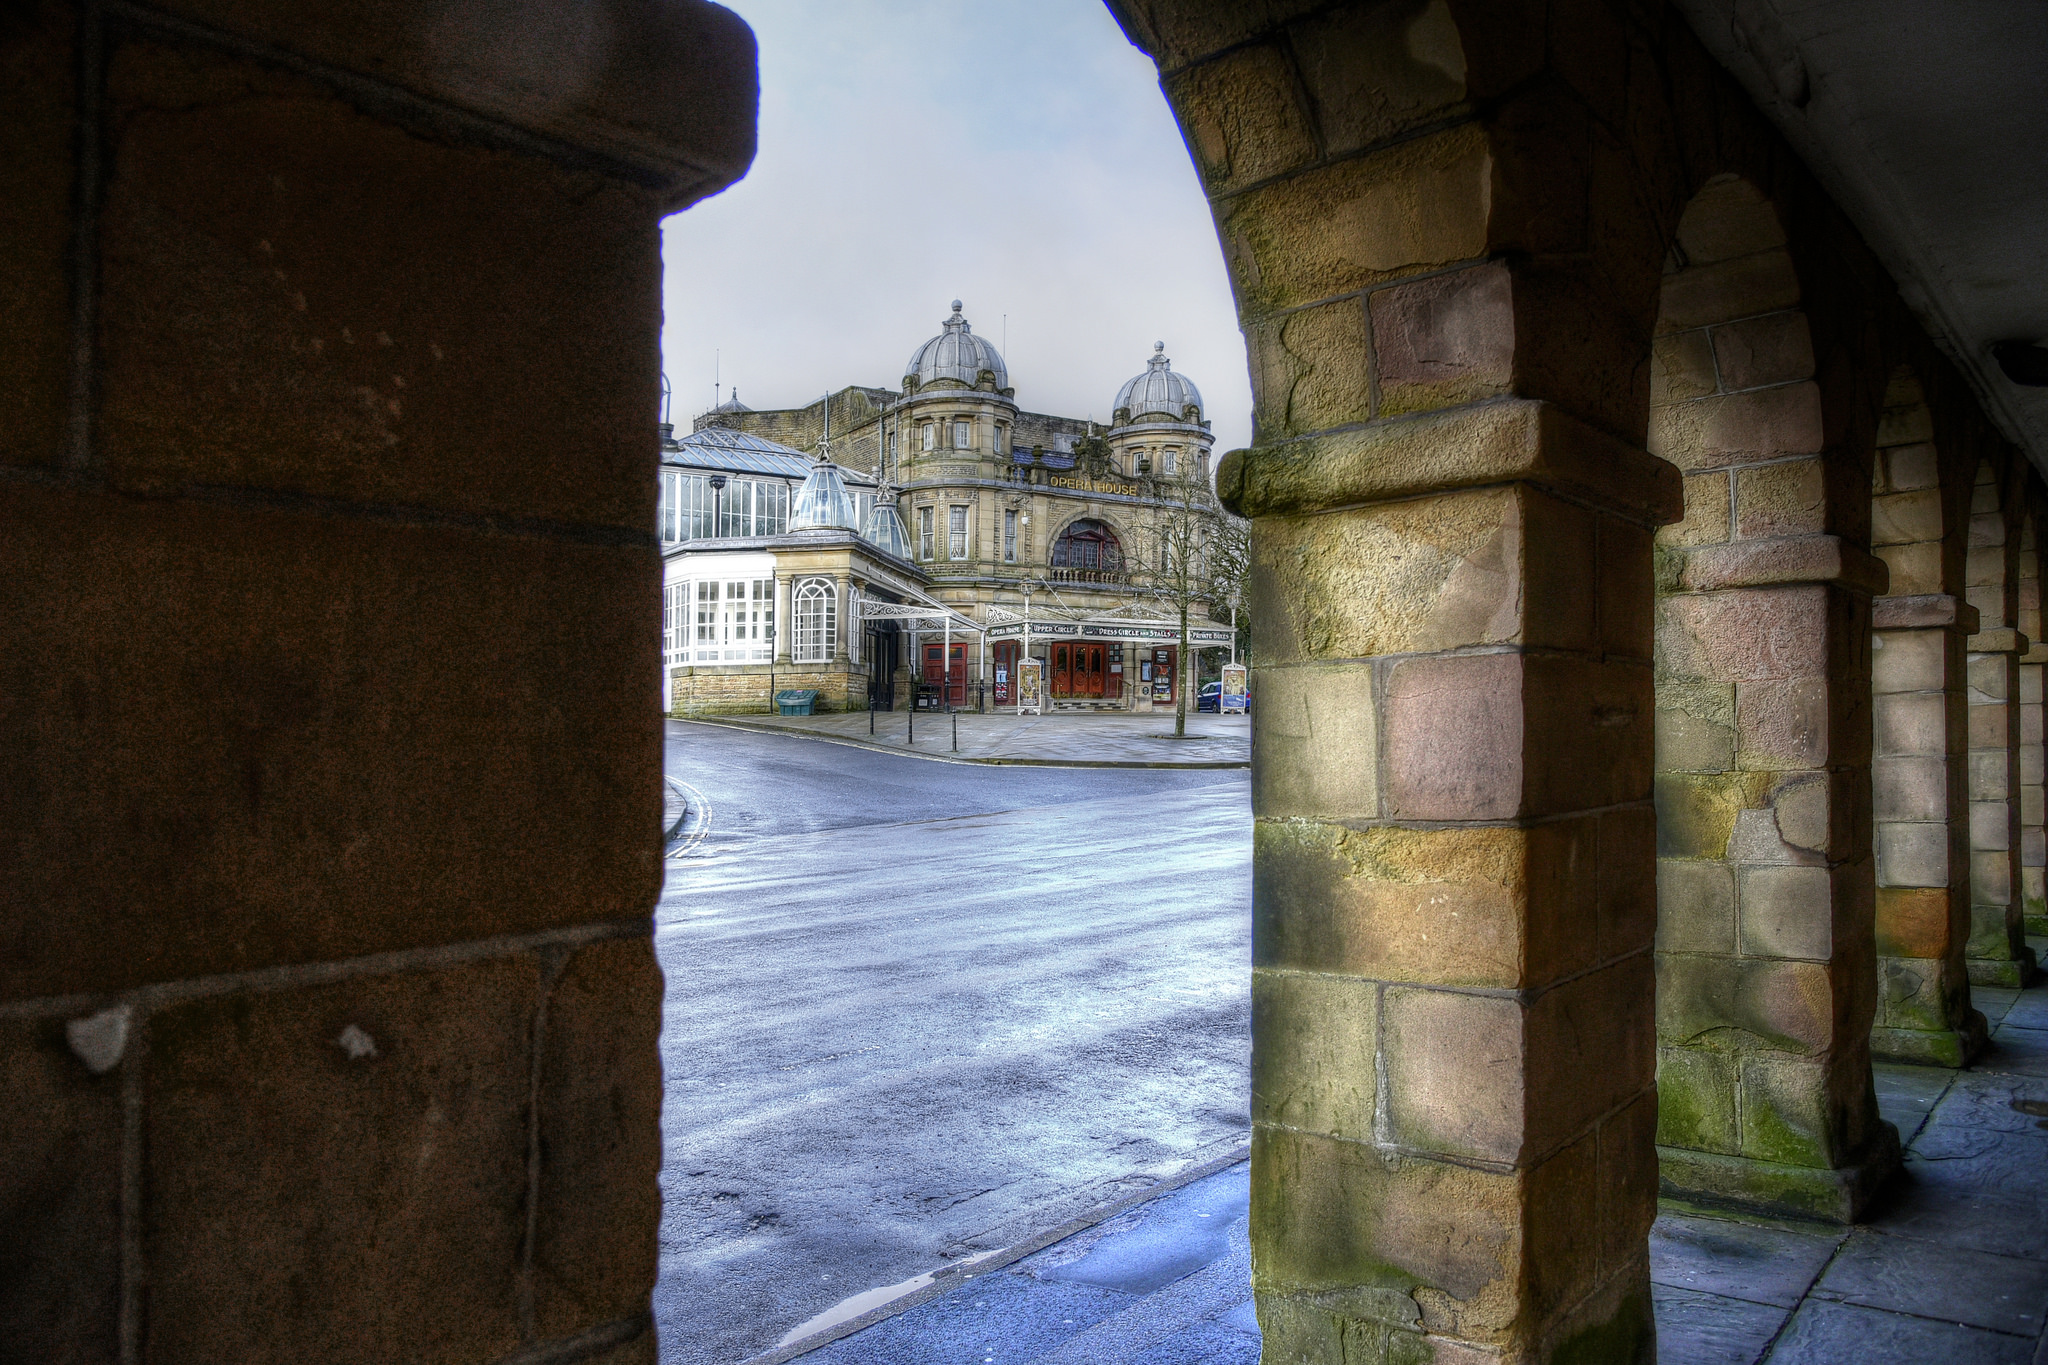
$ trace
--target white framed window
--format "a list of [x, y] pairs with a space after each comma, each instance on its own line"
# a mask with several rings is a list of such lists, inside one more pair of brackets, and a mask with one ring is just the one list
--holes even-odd
[[862, 534], [866, 532], [877, 495], [872, 491], [848, 490], [855, 505], [856, 517], [856, 527]]
[[958, 450], [966, 450], [971, 448], [972, 424], [966, 420], [955, 420], [952, 425], [953, 429], [953, 449]]
[[923, 561], [931, 561], [934, 557], [934, 509], [928, 505], [917, 509], [918, 539], [918, 558]]
[[922, 450], [931, 451], [936, 448], [937, 435], [935, 423], [927, 421], [921, 424]]
[[696, 583], [693, 630], [695, 658], [701, 662], [717, 661], [720, 630], [718, 616], [720, 585], [715, 579]]
[[662, 471], [659, 488], [658, 533], [661, 542], [673, 542], [681, 539], [679, 520], [679, 502], [682, 475], [674, 471]]
[[795, 618], [794, 661], [808, 663], [830, 662], [836, 627], [836, 592], [831, 579], [810, 578], [798, 581], [793, 592], [793, 613]]
[[965, 560], [968, 553], [968, 507], [960, 505], [949, 507], [948, 528], [948, 558], [954, 560]]
[[999, 422], [994, 425], [994, 452], [1000, 455], [1008, 449], [1008, 427], [1006, 423]]
[[665, 667], [688, 662], [688, 616], [690, 600], [690, 585], [685, 582], [666, 585], [664, 589], [663, 624], [663, 656]]
[[1177, 477], [1178, 449], [1174, 447], [1165, 447], [1160, 451], [1161, 473], [1167, 477]]
[[858, 664], [862, 659], [863, 625], [860, 611], [861, 591], [857, 585], [849, 585], [847, 611], [848, 652], [851, 662]]
[[1003, 529], [1003, 560], [1007, 563], [1017, 563], [1017, 526], [1018, 514], [1015, 509], [1005, 509]]

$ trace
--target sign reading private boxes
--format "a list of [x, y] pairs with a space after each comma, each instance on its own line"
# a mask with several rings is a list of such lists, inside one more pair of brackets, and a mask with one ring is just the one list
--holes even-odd
[[1248, 669], [1244, 664], [1230, 663], [1224, 666], [1222, 674], [1222, 684], [1219, 708], [1220, 713], [1245, 713], [1248, 709]]
[[1018, 714], [1043, 714], [1042, 689], [1043, 661], [1035, 658], [1025, 658], [1017, 663], [1017, 680]]

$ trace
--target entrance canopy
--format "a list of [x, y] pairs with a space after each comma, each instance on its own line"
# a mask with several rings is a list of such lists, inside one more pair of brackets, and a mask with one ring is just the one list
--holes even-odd
[[[986, 633], [989, 640], [1020, 639], [1028, 632], [1032, 640], [1075, 639], [1105, 640], [1152, 645], [1178, 645], [1181, 630], [1176, 619], [1141, 616], [1119, 612], [1090, 617], [1069, 613], [1052, 614], [1032, 611], [1029, 616], [1005, 607], [990, 606], [987, 611], [989, 622]], [[1193, 648], [1229, 646], [1233, 633], [1227, 625], [1189, 626], [1188, 643]]]

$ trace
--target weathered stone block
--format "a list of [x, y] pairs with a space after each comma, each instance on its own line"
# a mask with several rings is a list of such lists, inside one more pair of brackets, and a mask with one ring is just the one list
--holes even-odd
[[1878, 884], [1887, 887], [1946, 887], [1949, 883], [1949, 831], [1946, 824], [1887, 823], [1877, 826], [1875, 834]]
[[1740, 1137], [1736, 1116], [1736, 1057], [1693, 1047], [1663, 1047], [1658, 1049], [1657, 1090], [1657, 1143], [1664, 1145], [1731, 1154], [1739, 1151]]
[[1684, 472], [1813, 454], [1825, 446], [1818, 391], [1812, 382], [1708, 397], [1657, 409], [1658, 421], [1651, 426], [1647, 446], [1650, 452], [1670, 460]]
[[1260, 723], [1253, 737], [1252, 768], [1255, 808], [1269, 817], [1320, 815], [1369, 818], [1379, 813], [1377, 716], [1371, 667], [1363, 664], [1302, 665], [1261, 669], [1259, 703]]
[[1879, 694], [1873, 700], [1873, 740], [1875, 757], [1923, 756], [1945, 754], [1948, 748], [1948, 700], [1940, 691]]
[[649, 938], [636, 937], [591, 945], [570, 958], [548, 1000], [539, 1090], [541, 1161], [535, 1224], [533, 1293], [537, 1333], [543, 1338], [567, 1335], [647, 1309], [656, 1274], [660, 1195], [662, 1077], [659, 1044], [664, 986]]
[[1947, 683], [1948, 633], [1941, 630], [1877, 631], [1873, 637], [1872, 671], [1874, 692], [1940, 691]]
[[2012, 667], [2008, 656], [2001, 654], [1970, 654], [1966, 667], [1966, 677], [1973, 704], [2008, 701], [2012, 694]]
[[1661, 953], [1657, 963], [1658, 1034], [1661, 1041], [1673, 1045], [1697, 1045], [1722, 1029], [1749, 1034], [1748, 1040], [1731, 1037], [1722, 1046], [1734, 1044], [1800, 1053], [1820, 1054], [1831, 1045], [1835, 989], [1828, 968], [1820, 963], [1763, 959], [1744, 959]]
[[1272, 43], [1253, 44], [1178, 72], [1164, 84], [1208, 189], [1215, 194], [1281, 174], [1312, 161], [1318, 153], [1309, 118], [1299, 99], [1296, 76], [1286, 56]]
[[354, 1365], [410, 1358], [495, 1359], [519, 1345], [518, 1276], [525, 1224], [531, 1024], [541, 978], [536, 960], [522, 955], [443, 971], [354, 980], [323, 988], [207, 999], [165, 1010], [150, 1021], [147, 1162], [151, 1302], [146, 1350], [151, 1358], [205, 1360], [286, 1359]]
[[1827, 961], [1833, 953], [1834, 887], [1832, 874], [1824, 867], [1744, 867], [1736, 874], [1740, 905], [1740, 951], [1745, 955]]
[[1966, 791], [1971, 801], [2004, 801], [2009, 793], [2012, 764], [2008, 752], [2002, 747], [1991, 748], [1973, 748], [1966, 758]]
[[1812, 378], [1814, 371], [1814, 356], [1805, 312], [1795, 310], [1746, 319], [1712, 328], [1715, 359], [1724, 389], [1734, 391]]
[[100, 216], [100, 443], [116, 483], [151, 492], [188, 484], [274, 489], [361, 501], [647, 530], [651, 424], [659, 402], [658, 355], [648, 347], [661, 280], [659, 215], [650, 192], [533, 156], [417, 135], [359, 111], [338, 93], [297, 75], [204, 49], [118, 44], [107, 71], [110, 176]]
[[[1678, 227], [1678, 240], [1690, 262], [1700, 265], [1743, 258], [1784, 246], [1786, 238], [1774, 208], [1753, 183], [1736, 175], [1725, 175], [1699, 188]], [[1767, 310], [1758, 308], [1728, 310], [1721, 317], [1736, 317]], [[1798, 298], [1795, 281], [1791, 301]]]
[[1903, 595], [1937, 594], [1946, 582], [1940, 542], [1917, 542], [1912, 544], [1897, 544], [1876, 546], [1873, 553], [1886, 564], [1889, 576], [1888, 591]]
[[1946, 822], [1948, 810], [1950, 760], [1943, 756], [1895, 756], [1875, 759], [1871, 765], [1875, 817], [1880, 822]]
[[1492, 163], [1480, 125], [1467, 124], [1359, 158], [1349, 159], [1246, 192], [1221, 207], [1220, 231], [1244, 312], [1253, 317], [1349, 293], [1411, 271], [1469, 260], [1485, 254]]
[[1927, 488], [1915, 491], [1894, 493], [1873, 499], [1871, 535], [1873, 546], [1942, 540], [1944, 527], [1940, 489]]
[[1255, 1124], [1273, 1124], [1360, 1141], [1373, 1141], [1377, 1088], [1376, 1067], [1380, 984], [1371, 980], [1255, 968], [1252, 985], [1253, 1054], [1252, 1073], [1252, 1111]]
[[7, 1172], [0, 1194], [0, 1321], [6, 1324], [0, 1357], [18, 1361], [70, 1365], [113, 1365], [120, 1357], [118, 1337], [120, 1286], [120, 1203], [123, 1119], [118, 1071], [95, 1077], [67, 1046], [63, 1020], [0, 1020], [0, 1080], [14, 1121], [0, 1126], [0, 1168]]
[[1254, 375], [1257, 400], [1256, 417], [1261, 435], [1295, 435], [1369, 420], [1372, 414], [1371, 355], [1364, 307], [1357, 298], [1347, 298], [1285, 314], [1247, 329], [1248, 353]]
[[1659, 335], [1653, 343], [1650, 398], [1653, 408], [1715, 393], [1719, 387], [1709, 333], [1705, 328]]
[[2012, 812], [2009, 803], [2001, 801], [1972, 801], [1969, 807], [1970, 836], [1972, 847], [1979, 850], [2007, 850], [2011, 848]]
[[1830, 1080], [1826, 1063], [1779, 1057], [1748, 1056], [1740, 1060], [1739, 1115], [1743, 1141], [1740, 1154], [1760, 1160], [1818, 1168], [1831, 1168], [1850, 1153], [1843, 1151], [1829, 1099]]
[[1678, 331], [1791, 308], [1799, 301], [1798, 281], [1789, 257], [1781, 251], [1766, 252], [1706, 262], [1665, 277], [1658, 318], [1659, 332]]
[[1663, 598], [1659, 604], [1657, 643], [1661, 672], [1678, 676], [1730, 682], [1827, 675], [1832, 622], [1827, 589], [1816, 587], [1774, 587], [1679, 595]]
[[1657, 860], [1657, 888], [1658, 910], [1656, 942], [1659, 951], [1718, 953], [1733, 953], [1736, 949], [1736, 913], [1733, 869], [1722, 861]]
[[1735, 736], [1732, 727], [1699, 718], [1685, 711], [1660, 707], [1656, 713], [1655, 752], [1659, 771], [1720, 773], [1732, 768], [1735, 762]]
[[1832, 718], [1829, 681], [1816, 678], [1749, 680], [1736, 685], [1737, 763], [1745, 769], [1782, 771], [1823, 767], [1829, 762]]
[[658, 576], [652, 551], [280, 512], [128, 499], [19, 485], [0, 489], [0, 607], [13, 645], [0, 667], [0, 824], [12, 838], [0, 867], [11, 901], [45, 907], [40, 930], [0, 956], [0, 995], [122, 990], [136, 984], [646, 915], [659, 885], [659, 737], [653, 721]]
[[1909, 888], [1880, 885], [1875, 892], [1875, 948], [1880, 957], [1936, 959], [1946, 956], [1953, 944], [1954, 909], [1948, 887]]
[[1827, 529], [1827, 494], [1820, 459], [1785, 461], [1735, 470], [1736, 537], [1753, 538], [1821, 533]]
[[1304, 81], [1321, 111], [1320, 126], [1329, 154], [1342, 155], [1442, 116], [1465, 98], [1466, 59], [1457, 25], [1443, 0], [1328, 11], [1293, 25], [1288, 36]]
[[1743, 772], [1715, 774], [1666, 773], [1658, 774], [1655, 785], [1659, 858], [1716, 859], [1726, 857], [1738, 817], [1744, 811], [1759, 807], [1767, 798], [1770, 774]]
[[[1598, 648], [1611, 660], [1623, 659], [1649, 661], [1653, 657], [1654, 601], [1650, 586], [1654, 579], [1654, 535], [1639, 526], [1610, 517], [1597, 518], [1597, 582]], [[1560, 592], [1571, 591], [1562, 578], [1562, 566], [1554, 566], [1541, 579], [1547, 586], [1554, 583]], [[1548, 534], [1550, 524], [1531, 520], [1532, 533]], [[1573, 611], [1555, 613], [1560, 622], [1576, 619]], [[1538, 613], [1531, 612], [1531, 634], [1537, 630]], [[1545, 611], [1542, 619], [1552, 619], [1552, 612]], [[1531, 573], [1532, 591], [1538, 575]]]
[[1505, 264], [1491, 263], [1374, 291], [1369, 298], [1374, 353], [1380, 392], [1379, 413], [1389, 415], [1452, 406], [1508, 392], [1515, 349], [1515, 319], [1511, 279]]
[[1657, 533], [1657, 544], [1677, 547], [1689, 547], [1727, 542], [1731, 533], [1731, 474], [1726, 471], [1712, 471], [1702, 474], [1687, 475], [1684, 479], [1685, 516], [1682, 521], [1663, 527]]
[[[1992, 908], [2002, 914], [2013, 898], [2012, 875], [2013, 859], [2009, 851], [1972, 852], [1970, 859], [1971, 900], [1974, 906]], [[1986, 956], [1973, 947], [1970, 956]]]

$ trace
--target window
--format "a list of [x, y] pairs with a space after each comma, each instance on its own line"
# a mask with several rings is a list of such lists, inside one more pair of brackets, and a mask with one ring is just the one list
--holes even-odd
[[922, 450], [931, 451], [936, 448], [936, 428], [934, 423], [929, 421], [921, 424]]
[[860, 610], [861, 592], [857, 585], [849, 585], [847, 614], [848, 618], [847, 647], [851, 662], [858, 664], [862, 657], [862, 624]]
[[963, 560], [967, 558], [968, 507], [955, 505], [949, 508], [949, 531], [948, 558], [954, 560]]
[[723, 537], [776, 535], [786, 531], [789, 513], [789, 490], [787, 485], [777, 482], [730, 478], [724, 489], [717, 491], [719, 535]]
[[934, 558], [934, 537], [933, 508], [926, 506], [917, 509], [918, 534], [918, 559], [928, 561]]
[[1053, 567], [1098, 572], [1117, 572], [1124, 567], [1120, 542], [1111, 528], [1098, 520], [1082, 519], [1070, 524], [1060, 535], [1052, 548], [1051, 563]]
[[1148, 450], [1142, 446], [1132, 449], [1133, 471], [1137, 474], [1149, 474], [1151, 470], [1151, 462]]
[[994, 453], [1003, 454], [1007, 449], [1008, 428], [1006, 423], [998, 422], [994, 428]]
[[664, 589], [663, 628], [663, 657], [665, 667], [688, 661], [688, 617], [690, 585], [686, 583], [666, 585]]
[[1167, 447], [1161, 450], [1161, 473], [1167, 477], [1175, 477], [1177, 473], [1177, 448]]
[[953, 449], [958, 450], [966, 450], [971, 448], [971, 422], [964, 420], [956, 420], [953, 424]]
[[679, 504], [682, 476], [674, 471], [664, 471], [661, 476], [659, 497], [658, 534], [661, 541], [671, 542], [681, 539], [679, 524]]
[[876, 493], [872, 491], [863, 491], [849, 489], [856, 511], [856, 527], [861, 533], [865, 534], [876, 499]]
[[1017, 523], [1018, 513], [1013, 509], [1005, 509], [1004, 514], [1003, 539], [1003, 560], [1007, 563], [1017, 563]]
[[719, 637], [718, 608], [719, 584], [715, 581], [703, 581], [696, 584], [696, 606], [694, 624], [694, 642], [699, 660], [716, 660]]
[[836, 593], [831, 580], [812, 578], [799, 581], [794, 592], [795, 635], [793, 657], [795, 662], [824, 663], [831, 659], [836, 627]]

